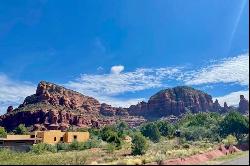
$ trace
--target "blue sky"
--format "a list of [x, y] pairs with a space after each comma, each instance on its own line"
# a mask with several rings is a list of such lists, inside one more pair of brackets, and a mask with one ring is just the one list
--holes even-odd
[[61, 0], [32, 0], [14, 1], [2, 0], [0, 4], [0, 114], [5, 112], [7, 105], [17, 105], [22, 102], [23, 98], [35, 92], [36, 86], [41, 79], [62, 85], [116, 106], [126, 106], [136, 103], [141, 100], [147, 101], [149, 97], [159, 90], [180, 85], [188, 85], [205, 91], [215, 97], [222, 103], [226, 101], [233, 105], [239, 102], [239, 94], [245, 94], [248, 98], [249, 80], [249, 30], [249, 0], [243, 0], [143, 0], [75, 0], [71, 1]]

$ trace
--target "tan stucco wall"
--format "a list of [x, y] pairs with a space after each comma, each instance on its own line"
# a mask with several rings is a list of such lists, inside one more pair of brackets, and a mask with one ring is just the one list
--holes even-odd
[[[65, 133], [60, 131], [55, 130], [53, 131], [45, 131], [43, 137], [43, 142], [46, 143], [51, 144], [55, 144], [59, 142], [60, 142], [61, 137], [65, 137], [64, 136]], [[53, 139], [56, 138], [56, 141]]]
[[23, 139], [27, 139], [31, 138], [30, 135], [7, 135], [6, 139], [11, 140]]
[[84, 142], [88, 140], [89, 138], [89, 132], [66, 132], [65, 136], [66, 134], [66, 138], [65, 142], [67, 143], [70, 143], [74, 141], [74, 135], [78, 136], [77, 137], [76, 141], [77, 140], [79, 142]]

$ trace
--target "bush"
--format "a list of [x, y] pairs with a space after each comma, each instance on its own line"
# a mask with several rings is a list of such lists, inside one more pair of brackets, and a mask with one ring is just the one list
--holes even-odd
[[99, 140], [93, 139], [91, 139], [85, 142], [80, 142], [74, 141], [70, 144], [67, 146], [69, 147], [68, 150], [83, 150], [87, 149], [96, 148], [100, 147], [101, 142]]
[[110, 144], [107, 144], [106, 148], [105, 148], [107, 152], [107, 153], [111, 153], [111, 154], [115, 151], [116, 147], [113, 143], [108, 143]]
[[157, 126], [155, 125], [157, 124], [151, 123], [147, 123], [147, 124], [143, 126], [142, 125], [141, 132], [144, 136], [149, 138], [151, 141], [155, 142], [155, 143], [160, 141], [160, 136], [161, 138], [160, 132]]
[[53, 153], [57, 152], [57, 148], [56, 146], [44, 143], [38, 143], [40, 144], [36, 144], [31, 147], [31, 152], [38, 154], [40, 154], [46, 152], [53, 152]]
[[101, 142], [99, 140], [95, 139], [91, 139], [87, 141], [84, 143], [84, 148], [87, 149], [96, 148], [100, 147]]
[[222, 142], [227, 146], [234, 145], [236, 145], [238, 142], [236, 137], [232, 135], [228, 135]]
[[15, 133], [13, 134], [19, 134], [24, 135], [29, 133], [27, 128], [26, 128], [24, 124], [19, 124], [18, 127], [15, 128], [13, 132]]
[[135, 155], [141, 155], [145, 154], [147, 149], [148, 149], [148, 144], [146, 138], [140, 133], [138, 132], [134, 134], [132, 141], [132, 154]]
[[6, 132], [4, 127], [0, 127], [0, 138], [5, 138], [7, 136], [7, 132]]
[[183, 148], [188, 149], [190, 148], [190, 145], [186, 143], [182, 145]]
[[69, 150], [69, 144], [65, 143], [58, 143], [57, 146], [57, 151], [61, 150], [65, 150], [65, 151]]
[[72, 150], [84, 150], [85, 148], [84, 143], [80, 142], [74, 140], [70, 145], [69, 143], [69, 149]]
[[101, 137], [100, 134], [100, 130], [95, 128], [89, 128], [88, 131], [90, 135], [91, 138], [100, 138]]

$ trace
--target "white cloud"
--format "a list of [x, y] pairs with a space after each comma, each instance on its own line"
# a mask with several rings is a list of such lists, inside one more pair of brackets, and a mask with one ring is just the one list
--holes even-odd
[[214, 99], [218, 99], [219, 102], [222, 107], [224, 104], [224, 102], [227, 102], [228, 105], [238, 106], [240, 99], [240, 95], [244, 95], [244, 96], [248, 101], [249, 99], [249, 90], [245, 91], [241, 91], [233, 92], [224, 96], [216, 97], [214, 97]]
[[97, 75], [92, 75], [84, 74], [79, 78], [74, 81], [70, 81], [66, 84], [64, 86], [77, 91], [83, 94], [94, 97], [102, 102], [108, 103], [114, 106], [119, 106], [128, 107], [132, 104], [136, 104], [140, 101], [145, 99], [139, 98], [129, 99], [125, 100], [119, 99], [115, 99], [114, 95], [117, 95], [128, 92], [135, 92], [153, 88], [165, 86], [165, 84], [163, 84], [163, 80], [168, 79], [173, 79], [180, 72], [180, 68], [156, 68], [158, 69], [150, 68], [139, 68], [134, 71], [130, 72], [126, 72], [120, 73], [125, 68], [121, 67], [118, 72], [117, 71], [115, 75], [113, 71], [109, 74]]
[[224, 59], [221, 61], [217, 62], [214, 64], [203, 68], [198, 71], [194, 71], [188, 72], [180, 77], [185, 80], [185, 84], [190, 85], [197, 85], [213, 83], [236, 83], [245, 86], [245, 85], [249, 85], [249, 53], [241, 55], [240, 55], [236, 57]]
[[0, 114], [3, 114], [6, 110], [9, 105], [17, 106], [21, 103], [22, 103], [25, 97], [27, 97], [27, 96], [35, 93], [36, 87], [30, 83], [26, 82], [20, 82], [14, 81], [8, 78], [6, 75], [0, 74]]
[[115, 74], [119, 74], [124, 70], [124, 66], [120, 65], [116, 66], [112, 66], [111, 69], [111, 73]]
[[80, 77], [74, 81], [69, 81], [65, 86], [69, 88], [73, 89], [82, 93], [94, 96], [102, 95], [109, 96], [120, 94], [126, 92], [134, 92], [152, 88], [159, 87], [163, 86], [163, 79], [171, 79], [175, 75], [176, 75], [181, 71], [177, 68], [160, 68], [156, 69], [150, 68], [139, 68], [132, 72], [127, 72], [116, 74], [91, 75], [85, 74]]

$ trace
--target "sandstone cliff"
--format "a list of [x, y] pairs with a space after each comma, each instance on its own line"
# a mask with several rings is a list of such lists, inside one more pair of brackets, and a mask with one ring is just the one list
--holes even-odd
[[151, 97], [150, 98], [148, 102], [141, 102], [136, 105], [133, 105], [129, 107], [128, 112], [132, 115], [141, 115], [149, 118], [152, 117], [159, 117], [173, 115], [178, 116], [189, 111], [193, 112], [194, 113], [210, 111], [217, 112], [221, 112], [226, 110], [222, 107], [221, 107], [217, 100], [213, 103], [212, 97], [209, 95], [199, 90], [197, 90], [193, 88], [185, 86], [178, 86], [178, 87], [166, 89], [161, 91], [157, 93]]
[[[209, 111], [221, 113], [227, 113], [231, 108], [225, 102], [223, 107], [219, 104], [218, 100], [213, 101], [211, 96], [199, 90], [185, 86], [181, 86], [160, 91], [154, 95], [146, 102], [142, 101], [136, 105], [133, 105], [128, 108], [119, 108], [103, 103], [99, 103], [99, 101], [92, 97], [86, 96], [58, 85], [43, 81], [38, 84], [36, 93], [30, 96], [26, 97], [23, 103], [19, 107], [15, 109], [11, 106], [8, 107], [6, 114], [0, 116], [0, 126], [4, 126], [8, 130], [12, 130], [20, 124], [22, 123], [27, 126], [31, 126], [31, 130], [37, 130], [58, 129], [65, 130], [70, 127], [100, 127], [107, 124], [112, 124], [117, 122], [117, 120], [122, 120], [126, 122], [131, 126], [137, 126], [146, 121], [146, 119], [166, 117], [170, 117], [174, 116], [176, 118], [169, 119], [172, 121], [188, 111], [195, 113]], [[246, 113], [249, 109], [249, 103], [241, 94], [239, 106], [239, 112]]]

